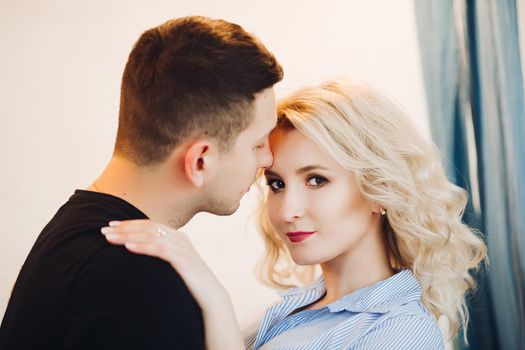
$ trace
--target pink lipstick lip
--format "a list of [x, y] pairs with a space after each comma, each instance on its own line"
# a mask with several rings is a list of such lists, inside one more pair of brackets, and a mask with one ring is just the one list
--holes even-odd
[[316, 231], [298, 231], [294, 232], [287, 232], [286, 234], [291, 243], [298, 243], [303, 241], [308, 238], [312, 235], [316, 233]]

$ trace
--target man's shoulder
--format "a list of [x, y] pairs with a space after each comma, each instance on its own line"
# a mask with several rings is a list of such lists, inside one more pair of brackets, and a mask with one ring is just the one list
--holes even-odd
[[88, 339], [99, 346], [100, 342], [122, 346], [122, 337], [126, 337], [127, 348], [156, 348], [161, 344], [163, 348], [185, 348], [198, 349], [203, 348], [202, 342], [204, 338], [202, 316], [199, 306], [185, 285], [179, 274], [168, 264], [155, 258], [130, 253], [120, 246], [112, 246], [108, 245], [100, 249], [90, 257], [85, 259], [82, 270], [75, 279], [67, 296], [64, 311], [64, 334], [74, 334], [74, 344]]
[[128, 294], [139, 293], [144, 285], [159, 289], [159, 293], [166, 291], [179, 291], [181, 297], [190, 295], [180, 276], [168, 263], [159, 259], [129, 252], [125, 247], [110, 244], [99, 230], [113, 220], [145, 219], [147, 217], [124, 200], [101, 194], [77, 190], [70, 200], [64, 204], [40, 234], [28, 258], [26, 269], [28, 273], [44, 274], [52, 280], [60, 276], [62, 286], [68, 285], [72, 289], [96, 290], [102, 288]]
[[92, 290], [103, 289], [107, 295], [113, 291], [117, 294], [123, 293], [137, 297], [142, 293], [143, 297], [152, 296], [152, 302], [163, 296], [193, 299], [180, 276], [170, 264], [157, 258], [131, 253], [123, 246], [115, 246], [107, 243], [100, 233], [101, 238], [105, 242], [100, 243], [92, 253], [83, 257], [82, 267], [75, 279], [74, 286]]
[[90, 257], [84, 259], [82, 268], [72, 282], [66, 301], [65, 312], [66, 321], [81, 318], [87, 315], [97, 315], [96, 320], [102, 318], [127, 323], [140, 324], [145, 320], [156, 323], [176, 324], [184, 321], [190, 324], [201, 324], [200, 308], [178, 273], [167, 263], [156, 258], [130, 253], [122, 246], [113, 246], [109, 245], [100, 249]]
[[107, 225], [109, 221], [116, 220], [147, 219], [147, 216], [138, 209], [123, 199], [114, 196], [82, 190], [76, 190], [74, 194], [59, 209], [43, 230], [42, 233], [49, 232], [76, 231], [91, 229], [99, 230], [102, 226]]
[[103, 244], [98, 246], [91, 256], [86, 256], [83, 263], [83, 271], [78, 277], [81, 279], [94, 279], [97, 283], [106, 282], [109, 284], [116, 284], [123, 287], [146, 283], [151, 286], [159, 284], [165, 287], [171, 285], [184, 286], [182, 279], [173, 267], [168, 263], [158, 258], [131, 253], [123, 246], [112, 245], [105, 241], [104, 237], [100, 234], [100, 238], [104, 240]]

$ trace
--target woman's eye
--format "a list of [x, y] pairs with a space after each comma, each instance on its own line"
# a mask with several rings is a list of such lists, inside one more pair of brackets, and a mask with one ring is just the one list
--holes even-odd
[[273, 192], [276, 192], [284, 188], [285, 186], [283, 181], [275, 179], [268, 179], [267, 182], [267, 184]]
[[307, 179], [307, 185], [313, 187], [318, 187], [322, 185], [327, 182], [327, 179], [321, 176], [312, 176]]
[[254, 147], [254, 151], [258, 151], [264, 148], [265, 146], [265, 144], [260, 144], [262, 145], [258, 145]]

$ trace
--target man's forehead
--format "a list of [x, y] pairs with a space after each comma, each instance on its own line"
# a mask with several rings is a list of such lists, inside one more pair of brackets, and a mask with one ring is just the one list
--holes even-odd
[[273, 130], [277, 122], [277, 118], [275, 110], [269, 110], [262, 114], [262, 113], [257, 116], [254, 119], [251, 126], [254, 132], [254, 135], [258, 138], [262, 138], [267, 137], [269, 133]]
[[275, 127], [277, 120], [275, 101], [273, 89], [267, 89], [262, 92], [256, 94], [253, 111], [254, 115], [252, 121], [246, 130], [253, 138], [258, 139], [265, 138], [274, 127]]
[[272, 113], [268, 118], [267, 116], [267, 121], [264, 129], [263, 136], [264, 137], [268, 136], [270, 133], [275, 127], [277, 122], [277, 117], [275, 113]]

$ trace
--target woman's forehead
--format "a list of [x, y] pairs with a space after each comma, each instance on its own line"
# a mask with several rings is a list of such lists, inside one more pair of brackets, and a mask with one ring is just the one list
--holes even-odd
[[270, 147], [273, 153], [274, 161], [269, 170], [276, 173], [283, 172], [290, 172], [299, 173], [306, 169], [309, 170], [334, 170], [342, 167], [336, 161], [319, 147], [315, 142], [296, 130], [278, 130], [270, 135]]

